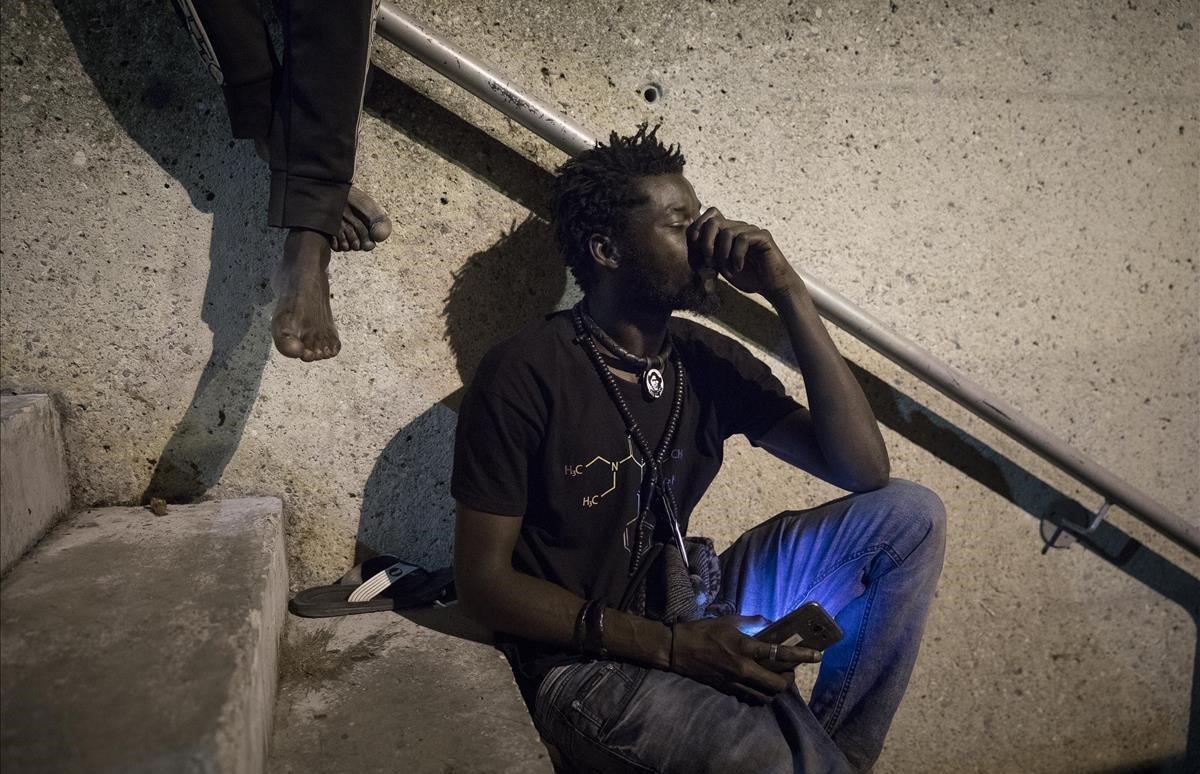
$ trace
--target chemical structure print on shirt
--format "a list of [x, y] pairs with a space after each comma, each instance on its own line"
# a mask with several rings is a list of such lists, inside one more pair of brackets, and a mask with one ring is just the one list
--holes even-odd
[[[639, 489], [641, 474], [645, 468], [645, 461], [638, 458], [635, 453], [632, 438], [626, 435], [627, 453], [625, 457], [615, 460], [611, 460], [601, 455], [597, 455], [586, 463], [573, 465], [569, 464], [564, 466], [564, 473], [568, 478], [585, 477], [596, 465], [595, 470], [611, 471], [611, 481], [607, 476], [601, 479], [608, 486], [602, 491], [597, 491], [583, 496], [581, 505], [585, 508], [591, 508], [599, 505], [601, 500], [618, 488], [620, 469], [626, 464], [631, 464], [637, 466], [639, 473]], [[589, 476], [593, 480], [597, 479], [593, 476]]]
[[[567, 478], [576, 479], [586, 487], [581, 497], [581, 508], [588, 509], [598, 506], [604, 498], [620, 489], [627, 488], [631, 482], [621, 482], [621, 472], [626, 465], [636, 466], [638, 475], [633, 489], [629, 520], [623, 525], [623, 544], [626, 551], [631, 551], [633, 534], [641, 509], [641, 490], [646, 469], [645, 460], [639, 458], [631, 437], [626, 435], [626, 455], [619, 459], [610, 459], [602, 455], [596, 455], [585, 463], [564, 465], [564, 474]], [[680, 461], [684, 455], [683, 449], [676, 448], [671, 451], [670, 457], [671, 461]], [[675, 474], [667, 477], [668, 482], [673, 485], [675, 481]]]

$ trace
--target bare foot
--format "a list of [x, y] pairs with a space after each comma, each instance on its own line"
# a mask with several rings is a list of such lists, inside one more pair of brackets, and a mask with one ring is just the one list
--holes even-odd
[[286, 357], [299, 358], [306, 362], [330, 358], [338, 354], [341, 347], [330, 305], [330, 293], [327, 270], [330, 260], [329, 238], [319, 232], [292, 228], [285, 239], [283, 256], [274, 279], [276, 294], [276, 307], [272, 322], [272, 332], [276, 349]]
[[[361, 189], [352, 185], [348, 195], [348, 200], [343, 212], [341, 225], [338, 232], [328, 237], [330, 247], [336, 251], [363, 250], [372, 250], [378, 242], [386, 240], [391, 232], [391, 224], [386, 211]], [[264, 140], [254, 140], [256, 153], [265, 161], [270, 161], [269, 144]]]

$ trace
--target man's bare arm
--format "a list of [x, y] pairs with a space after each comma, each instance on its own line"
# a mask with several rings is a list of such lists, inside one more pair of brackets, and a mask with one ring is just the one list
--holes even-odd
[[799, 407], [776, 423], [762, 435], [754, 439], [755, 443], [780, 459], [817, 477], [836, 486], [842, 486], [835, 474], [830, 468], [818, 443], [808, 410], [804, 407]]
[[[572, 647], [576, 619], [585, 600], [555, 584], [517, 571], [512, 566], [512, 555], [523, 519], [478, 511], [459, 504], [457, 512], [454, 557], [456, 584], [459, 602], [466, 614], [489, 628], [541, 642]], [[605, 645], [614, 656], [665, 669], [669, 662], [670, 632], [663, 624], [611, 609], [605, 612], [604, 633]]]
[[793, 281], [783, 289], [765, 296], [776, 310], [788, 333], [796, 359], [804, 379], [809, 405], [808, 417], [793, 411], [759, 442], [769, 450], [782, 449], [781, 457], [811, 444], [814, 436], [824, 462], [824, 480], [849, 491], [865, 491], [885, 487], [890, 477], [890, 462], [885, 444], [866, 396], [830, 337], [801, 278], [792, 270]]
[[791, 267], [767, 231], [746, 223], [728, 220], [715, 208], [709, 208], [688, 228], [689, 247], [699, 251], [705, 263], [714, 266], [738, 291], [762, 294], [776, 310], [787, 332], [808, 393], [810, 415], [795, 411], [756, 441], [778, 456], [808, 470], [835, 485], [851, 491], [865, 491], [886, 486], [891, 472], [886, 447], [866, 397], [826, 330], [799, 274]]

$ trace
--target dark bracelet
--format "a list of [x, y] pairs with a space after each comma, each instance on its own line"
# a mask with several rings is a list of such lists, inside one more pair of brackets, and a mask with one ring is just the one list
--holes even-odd
[[597, 659], [606, 659], [608, 655], [603, 638], [604, 632], [603, 628], [604, 602], [600, 599], [590, 600], [585, 609], [585, 633], [583, 650], [585, 655]]
[[668, 661], [668, 671], [673, 672], [675, 671], [675, 659], [674, 655], [675, 647], [676, 625], [674, 621], [668, 624], [671, 636], [669, 648]]
[[581, 607], [576, 618], [572, 643], [574, 651], [582, 654], [584, 650], [586, 633], [586, 623], [587, 613], [594, 601], [586, 601]]

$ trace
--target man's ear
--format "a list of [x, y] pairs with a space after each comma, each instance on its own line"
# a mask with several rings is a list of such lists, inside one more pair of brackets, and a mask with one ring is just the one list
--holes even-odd
[[615, 243], [610, 237], [594, 232], [589, 239], [588, 245], [591, 258], [597, 265], [610, 269], [616, 269], [620, 264], [620, 257], [618, 249]]

